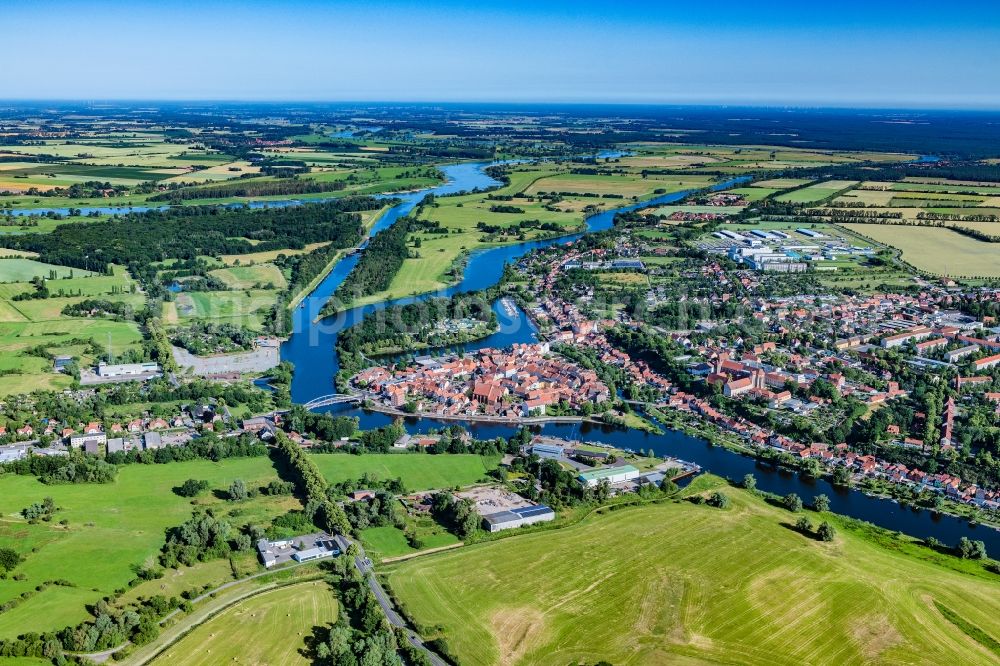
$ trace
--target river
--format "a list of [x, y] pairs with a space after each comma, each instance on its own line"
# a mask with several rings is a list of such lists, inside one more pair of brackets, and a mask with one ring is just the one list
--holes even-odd
[[[590, 424], [547, 424], [539, 429], [546, 435], [604, 443], [635, 450], [652, 450], [658, 455], [668, 455], [697, 463], [706, 470], [735, 480], [753, 472], [760, 489], [777, 494], [798, 493], [808, 503], [818, 492], [829, 495], [833, 511], [919, 537], [932, 536], [948, 544], [955, 544], [962, 535], [985, 541], [990, 552], [1000, 552], [1000, 532], [984, 526], [972, 527], [966, 521], [924, 510], [904, 508], [892, 501], [873, 498], [855, 490], [838, 488], [824, 480], [808, 480], [674, 430], [654, 434]], [[506, 264], [537, 248], [578, 238], [581, 232], [565, 236], [480, 250], [470, 254], [461, 282], [441, 291], [347, 310], [332, 317], [316, 321], [323, 306], [357, 263], [358, 255], [342, 259], [293, 313], [293, 333], [281, 347], [281, 358], [296, 365], [291, 396], [299, 404], [334, 391], [332, 382], [339, 369], [335, 351], [337, 333], [382, 307], [488, 288], [498, 281]], [[483, 171], [489, 163], [464, 163], [443, 167], [446, 183], [421, 191], [386, 196], [402, 199], [376, 222], [370, 234], [375, 235], [412, 211], [427, 193], [441, 195], [500, 185]], [[537, 339], [533, 326], [520, 309], [512, 318], [494, 304], [501, 330], [486, 339], [460, 346], [463, 350], [507, 346], [515, 342], [530, 342]], [[593, 232], [611, 228], [616, 213], [680, 200], [690, 193], [684, 190], [588, 217], [587, 230]], [[390, 417], [346, 404], [328, 408], [332, 414], [358, 416], [362, 429], [389, 425]], [[517, 428], [495, 424], [471, 423], [466, 425], [477, 438], [510, 437]], [[424, 418], [410, 418], [405, 421], [408, 431], [419, 432], [453, 423]], [[128, 208], [83, 208], [83, 215], [93, 211], [107, 214], [148, 211], [151, 207]], [[302, 205], [300, 200], [250, 202], [251, 207]], [[66, 213], [66, 208], [15, 210], [15, 214]], [[721, 190], [746, 179], [736, 178], [713, 187]], [[597, 157], [612, 158], [622, 155], [608, 150]], [[923, 156], [919, 162], [935, 161], [932, 157]]]
[[[830, 497], [831, 510], [921, 538], [934, 537], [947, 544], [955, 544], [963, 536], [983, 540], [991, 552], [1000, 552], [1000, 532], [984, 526], [973, 526], [960, 519], [916, 508], [905, 508], [893, 501], [870, 497], [859, 491], [837, 487], [825, 480], [810, 480], [672, 429], [656, 434], [592, 424], [546, 424], [537, 430], [549, 436], [605, 443], [632, 450], [651, 450], [658, 455], [678, 457], [701, 465], [705, 470], [737, 480], [749, 473], [756, 475], [759, 489], [778, 494], [798, 493], [808, 504], [816, 494], [824, 493]], [[329, 298], [357, 262], [357, 256], [342, 259], [294, 313], [293, 333], [281, 349], [282, 358], [296, 365], [291, 396], [299, 403], [333, 392], [332, 380], [339, 368], [335, 351], [337, 333], [381, 307], [487, 288], [500, 280], [504, 265], [537, 248], [578, 238], [579, 233], [557, 238], [481, 250], [471, 254], [460, 283], [438, 292], [355, 308], [320, 321], [314, 321]], [[443, 194], [498, 185], [482, 171], [487, 163], [473, 163], [444, 167], [447, 183], [425, 191], [403, 195], [403, 201], [385, 213], [371, 233], [375, 234], [410, 212], [427, 193]], [[537, 340], [531, 321], [519, 310], [512, 318], [495, 304], [500, 330], [484, 340], [461, 346], [467, 350], [489, 346], [496, 347]], [[609, 229], [617, 212], [679, 201], [690, 192], [677, 192], [596, 215], [587, 220], [588, 232]], [[394, 417], [349, 405], [337, 405], [326, 409], [330, 414], [357, 416], [363, 429], [387, 426]], [[509, 437], [517, 431], [513, 426], [469, 422], [466, 426], [476, 438]], [[415, 417], [404, 419], [409, 432], [421, 432], [455, 423]], [[717, 185], [715, 189], [727, 188], [740, 178]]]

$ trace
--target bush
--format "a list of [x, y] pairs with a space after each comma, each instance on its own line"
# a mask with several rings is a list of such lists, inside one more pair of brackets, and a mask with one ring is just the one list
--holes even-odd
[[820, 540], [827, 542], [833, 541], [836, 535], [835, 528], [827, 522], [823, 521], [817, 530], [817, 535]]
[[249, 495], [245, 482], [241, 479], [235, 479], [228, 489], [228, 499], [231, 501], [244, 501], [248, 499]]
[[957, 550], [959, 555], [964, 559], [970, 559], [981, 560], [986, 559], [987, 555], [986, 547], [984, 542], [980, 540], [973, 541], [966, 537], [962, 537], [959, 542]]
[[295, 483], [288, 481], [276, 480], [271, 481], [265, 488], [265, 493], [270, 496], [276, 496], [291, 495], [295, 489]]
[[11, 570], [21, 563], [22, 557], [14, 550], [10, 548], [0, 548], [0, 571], [6, 572]]
[[714, 492], [706, 501], [707, 504], [718, 508], [725, 509], [730, 506], [730, 500], [728, 496], [720, 492]]
[[796, 493], [790, 493], [784, 497], [781, 504], [788, 510], [792, 512], [798, 512], [802, 510], [803, 504], [801, 499]]
[[209, 489], [209, 482], [205, 480], [197, 480], [192, 478], [187, 480], [177, 488], [175, 490], [176, 494], [183, 497], [194, 497]]

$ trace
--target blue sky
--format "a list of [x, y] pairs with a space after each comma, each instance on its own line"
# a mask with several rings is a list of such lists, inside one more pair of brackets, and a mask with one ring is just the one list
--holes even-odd
[[0, 0], [0, 99], [139, 99], [448, 101], [702, 103], [1000, 108], [1000, 2], [951, 2], [738, 2], [551, 1], [464, 2], [444, 0], [365, 2], [314, 1], [113, 1]]

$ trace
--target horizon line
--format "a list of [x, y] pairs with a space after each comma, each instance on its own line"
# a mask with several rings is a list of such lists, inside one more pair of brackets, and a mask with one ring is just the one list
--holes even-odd
[[721, 108], [849, 111], [956, 112], [989, 112], [1000, 113], [1000, 103], [960, 105], [950, 106], [945, 104], [935, 105], [906, 102], [893, 103], [857, 102], [838, 104], [829, 101], [819, 102], [799, 101], [795, 102], [735, 101], [620, 101], [548, 100], [513, 100], [397, 99], [272, 99], [250, 98], [172, 98], [112, 97], [104, 98], [12, 97], [0, 99], [0, 104], [7, 105], [34, 103], [102, 105], [109, 104], [247, 104], [276, 105], [287, 104], [348, 105], [357, 104], [380, 105], [445, 105], [552, 106], [701, 108]]

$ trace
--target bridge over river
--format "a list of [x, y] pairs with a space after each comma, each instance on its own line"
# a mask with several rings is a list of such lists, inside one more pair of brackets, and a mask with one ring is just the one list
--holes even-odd
[[361, 402], [364, 398], [364, 394], [342, 394], [336, 393], [315, 398], [304, 404], [307, 409], [311, 410], [323, 407], [340, 404]]

